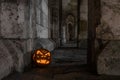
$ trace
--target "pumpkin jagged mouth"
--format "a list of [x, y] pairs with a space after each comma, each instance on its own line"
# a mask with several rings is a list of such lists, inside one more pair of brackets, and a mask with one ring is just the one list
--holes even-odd
[[39, 64], [49, 64], [50, 62], [50, 61], [43, 59], [35, 61]]

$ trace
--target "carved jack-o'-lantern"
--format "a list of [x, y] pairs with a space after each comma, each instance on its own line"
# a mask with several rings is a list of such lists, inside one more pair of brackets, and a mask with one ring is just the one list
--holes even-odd
[[43, 65], [47, 65], [50, 64], [51, 60], [51, 54], [48, 50], [44, 49], [39, 49], [35, 50], [35, 51], [32, 57], [35, 64], [39, 66]]

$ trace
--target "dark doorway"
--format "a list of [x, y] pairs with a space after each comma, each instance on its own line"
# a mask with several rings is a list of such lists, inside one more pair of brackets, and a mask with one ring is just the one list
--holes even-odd
[[87, 51], [87, 47], [88, 31], [88, 3], [87, 5], [88, 1], [89, 0], [50, 0], [49, 3], [49, 14], [50, 18], [49, 16], [50, 26], [49, 24], [50, 28], [50, 38], [55, 41], [56, 45], [56, 47], [65, 48], [75, 48], [86, 49]]
[[88, 23], [87, 16], [87, 1], [89, 0], [50, 0], [49, 3], [49, 11], [50, 29], [50, 37], [55, 43], [56, 48], [53, 52], [53, 63], [62, 65], [63, 64], [67, 64], [67, 63], [71, 64], [74, 63], [78, 65], [85, 64], [87, 64], [87, 35], [88, 31], [87, 24]]
[[77, 46], [78, 44], [77, 40], [78, 42], [78, 33], [77, 28], [78, 30], [78, 25], [76, 25], [80, 23], [77, 22], [78, 18], [81, 18], [76, 16], [79, 16], [77, 15], [78, 13], [77, 14], [78, 10], [78, 1], [76, 0], [66, 0], [68, 1], [62, 0], [62, 3], [60, 9], [61, 7], [61, 13], [60, 11], [61, 15], [60, 13], [61, 19], [61, 21], [59, 26], [60, 28], [60, 34], [59, 32], [60, 36], [60, 47], [79, 47]]

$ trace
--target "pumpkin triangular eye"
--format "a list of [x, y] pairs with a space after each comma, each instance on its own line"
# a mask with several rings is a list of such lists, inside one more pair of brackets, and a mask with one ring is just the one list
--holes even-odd
[[43, 54], [39, 49], [36, 54], [38, 54], [43, 55]]
[[50, 56], [50, 52], [49, 52], [44, 55], [46, 56]]

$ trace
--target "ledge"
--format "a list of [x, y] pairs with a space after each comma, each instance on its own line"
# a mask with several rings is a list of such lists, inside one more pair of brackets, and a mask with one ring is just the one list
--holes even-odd
[[55, 46], [55, 45], [54, 41], [48, 38], [37, 38], [39, 39], [35, 39], [35, 43], [34, 47], [35, 49], [44, 48], [50, 51], [54, 50]]

